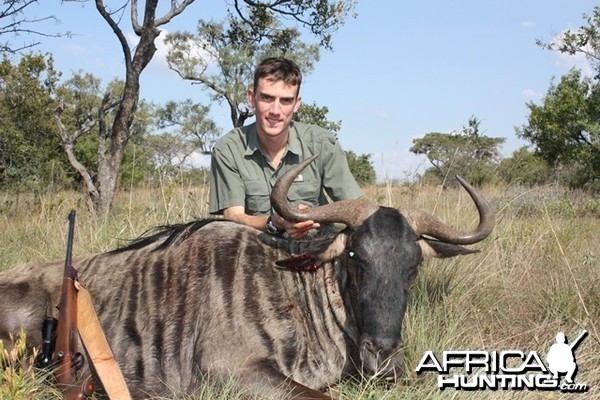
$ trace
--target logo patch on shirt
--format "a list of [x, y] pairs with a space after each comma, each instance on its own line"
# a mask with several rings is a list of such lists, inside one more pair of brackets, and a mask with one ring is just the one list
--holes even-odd
[[302, 174], [299, 174], [294, 180], [293, 182], [302, 182], [304, 181], [303, 176]]

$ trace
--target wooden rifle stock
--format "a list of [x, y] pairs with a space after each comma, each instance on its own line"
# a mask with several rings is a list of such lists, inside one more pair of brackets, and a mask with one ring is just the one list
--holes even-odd
[[59, 310], [54, 360], [54, 375], [61, 390], [67, 400], [86, 399], [92, 394], [94, 388], [91, 379], [85, 379], [83, 383], [77, 378], [84, 363], [84, 357], [78, 350], [78, 344], [79, 336], [77, 326], [77, 289], [75, 285], [77, 278], [77, 270], [71, 266], [75, 213], [73, 209], [69, 215], [69, 226], [66, 256]]

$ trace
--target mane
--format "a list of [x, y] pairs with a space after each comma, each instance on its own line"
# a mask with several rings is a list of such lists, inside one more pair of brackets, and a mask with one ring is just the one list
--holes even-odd
[[183, 240], [205, 226], [213, 222], [220, 221], [228, 221], [222, 218], [208, 218], [179, 224], [163, 225], [151, 228], [135, 239], [131, 240], [128, 244], [111, 251], [110, 253], [118, 253], [127, 251], [140, 249], [160, 241], [163, 242], [159, 245], [152, 251], [161, 251], [166, 249], [172, 245], [175, 241], [179, 239]]

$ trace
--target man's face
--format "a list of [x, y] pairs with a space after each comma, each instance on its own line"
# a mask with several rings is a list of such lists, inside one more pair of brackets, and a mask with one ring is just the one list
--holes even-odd
[[298, 95], [298, 86], [294, 86], [287, 84], [283, 81], [272, 81], [267, 78], [260, 78], [255, 93], [252, 89], [248, 91], [248, 100], [250, 104], [255, 110], [257, 129], [259, 137], [275, 137], [279, 135], [286, 135], [294, 114], [298, 109], [301, 103], [301, 99]]

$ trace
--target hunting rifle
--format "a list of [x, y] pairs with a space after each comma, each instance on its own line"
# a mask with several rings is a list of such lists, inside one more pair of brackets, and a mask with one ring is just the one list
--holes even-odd
[[55, 378], [66, 400], [88, 399], [94, 391], [94, 384], [90, 376], [83, 379], [79, 376], [85, 361], [84, 357], [78, 350], [78, 343], [79, 337], [77, 323], [78, 316], [77, 303], [78, 290], [76, 286], [77, 276], [77, 270], [71, 265], [75, 217], [75, 211], [71, 210], [69, 214], [69, 224], [65, 264], [59, 308], [59, 314], [56, 335], [55, 353], [53, 361]]
[[36, 359], [36, 367], [41, 368], [53, 368], [54, 376], [66, 400], [84, 400], [90, 397], [95, 389], [94, 381], [91, 375], [81, 378], [83, 366], [85, 362], [84, 356], [77, 350], [79, 338], [83, 344], [90, 362], [90, 368], [99, 379], [110, 400], [131, 400], [125, 380], [107, 341], [97, 316], [90, 293], [84, 285], [80, 284], [77, 271], [72, 265], [72, 254], [75, 214], [73, 209], [69, 215], [69, 227], [67, 241], [67, 247], [58, 320], [50, 316], [43, 321], [42, 330], [42, 350]]

